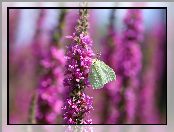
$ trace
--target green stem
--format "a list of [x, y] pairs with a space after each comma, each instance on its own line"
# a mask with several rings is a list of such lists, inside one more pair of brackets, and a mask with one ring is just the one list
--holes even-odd
[[29, 118], [28, 119], [29, 123], [34, 124], [36, 123], [35, 117], [36, 111], [35, 112], [36, 108], [36, 95], [35, 93], [32, 97], [29, 109]]
[[53, 41], [52, 39], [53, 43], [54, 43], [58, 46], [62, 46], [60, 44], [60, 39], [62, 38], [64, 26], [65, 25], [65, 21], [66, 13], [67, 13], [66, 9], [62, 9], [60, 13], [60, 14], [58, 22], [58, 27], [57, 25], [56, 29], [53, 34]]

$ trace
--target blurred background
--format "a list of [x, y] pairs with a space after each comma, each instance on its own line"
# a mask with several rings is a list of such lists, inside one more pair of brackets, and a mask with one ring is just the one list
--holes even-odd
[[[28, 123], [29, 111], [33, 94], [37, 91], [39, 80], [42, 75], [42, 71], [40, 67], [40, 62], [43, 58], [42, 54], [45, 54], [48, 50], [48, 46], [53, 43], [54, 38], [53, 33], [56, 28], [59, 24], [59, 21], [61, 10], [57, 9], [45, 9], [41, 10], [37, 9], [11, 9], [9, 12], [9, 58], [10, 63], [9, 76], [9, 98], [10, 102], [9, 107], [9, 121], [13, 124], [23, 124]], [[167, 59], [166, 26], [166, 14], [165, 9], [141, 9], [142, 24], [144, 28], [142, 32], [143, 36], [143, 40], [139, 43], [142, 54], [142, 67], [139, 75], [140, 87], [144, 96], [136, 96], [137, 107], [142, 107], [140, 113], [133, 114], [137, 117], [130, 123], [147, 124], [166, 124], [166, 103], [167, 81], [167, 70], [166, 63]], [[89, 31], [94, 42], [93, 47], [95, 53], [99, 52], [104, 53], [104, 49], [107, 43], [103, 43], [108, 34], [108, 30], [110, 22], [110, 17], [113, 10], [107, 9], [92, 9], [90, 12], [89, 21], [90, 27]], [[94, 97], [94, 110], [90, 115], [94, 124], [106, 123], [113, 124], [117, 124], [110, 117], [112, 114], [112, 97], [108, 96], [108, 87], [112, 87], [116, 84], [112, 84], [113, 86], [107, 86], [99, 91], [93, 91], [91, 88], [86, 91], [90, 96]], [[60, 43], [60, 47], [64, 50], [67, 42], [64, 36], [71, 35], [74, 31], [74, 27], [78, 10], [67, 10], [64, 24], [63, 33]], [[114, 14], [115, 18], [114, 23], [114, 30], [119, 38], [116, 40], [121, 40], [124, 35], [125, 25], [124, 20], [128, 10], [124, 9], [116, 9]], [[139, 3], [127, 3], [128, 6], [134, 6], [139, 5]], [[38, 4], [40, 3], [32, 3], [33, 5], [42, 6], [46, 5], [46, 3]], [[125, 6], [127, 4], [120, 3], [113, 3], [117, 6]], [[103, 117], [103, 113], [107, 111], [109, 117]], [[151, 3], [145, 3], [141, 6], [151, 6]], [[141, 100], [145, 100], [145, 106], [141, 106]], [[105, 58], [104, 54], [100, 59], [106, 62]], [[11, 6], [19, 6], [15, 3], [11, 3]], [[107, 102], [111, 106], [106, 107]], [[133, 129], [140, 129], [138, 128], [131, 128], [130, 131]], [[111, 3], [106, 6], [114, 5]], [[109, 65], [112, 67], [112, 61]], [[46, 127], [42, 129], [50, 129]], [[66, 6], [65, 2], [63, 6]], [[29, 127], [28, 129], [33, 129]]]

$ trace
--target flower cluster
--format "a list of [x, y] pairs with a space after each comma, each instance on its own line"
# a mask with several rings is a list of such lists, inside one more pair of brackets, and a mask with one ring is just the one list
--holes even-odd
[[[64, 119], [66, 120], [67, 124], [77, 124], [75, 123], [79, 121], [77, 120], [82, 120], [81, 123], [86, 124], [90, 124], [92, 123], [92, 119], [84, 120], [83, 119], [83, 116], [87, 116], [85, 115], [88, 113], [89, 113], [92, 108], [92, 101], [91, 97], [88, 96], [84, 93], [83, 93], [79, 95], [79, 99], [75, 98], [75, 97], [67, 99], [66, 106], [64, 106], [64, 110], [68, 110], [64, 115]], [[81, 117], [82, 119], [78, 119], [80, 118], [78, 117], [81, 116]]]
[[[114, 69], [114, 72], [115, 70], [117, 75], [117, 65], [118, 64], [114, 63], [117, 57], [117, 53], [118, 47], [120, 43], [120, 40], [114, 25], [115, 23], [115, 9], [113, 9], [112, 11], [111, 9], [110, 20], [110, 25], [109, 23], [107, 34], [102, 41], [103, 42], [103, 46], [102, 57], [105, 61], [106, 65], [107, 64]], [[110, 123], [108, 124], [114, 123], [116, 122], [119, 115], [118, 102], [119, 104], [120, 98], [120, 87], [118, 86], [120, 82], [118, 76], [116, 81], [113, 81], [105, 85], [104, 89], [105, 91], [105, 95], [107, 99], [107, 104], [106, 102], [103, 106], [103, 113], [104, 111], [103, 118], [104, 118], [103, 123]]]
[[127, 28], [126, 29], [124, 32], [124, 39], [128, 40], [137, 41], [139, 42], [143, 40], [143, 36], [142, 32], [144, 31], [144, 27], [142, 23], [142, 14], [141, 10], [137, 9], [132, 9], [128, 10], [128, 11], [124, 20], [124, 22]]
[[[52, 30], [51, 35], [52, 33], [52, 37], [50, 40], [50, 44], [46, 47], [50, 49], [48, 50], [49, 51], [42, 54], [42, 59], [40, 59], [40, 62], [41, 68], [39, 69], [41, 74], [41, 78], [39, 84], [38, 92], [37, 109], [36, 117], [37, 123], [43, 124], [59, 123], [57, 119], [61, 114], [61, 108], [63, 104], [63, 91], [64, 93], [63, 84], [64, 75], [63, 70], [65, 65], [64, 50], [60, 48], [61, 43], [60, 40], [62, 36], [63, 26], [66, 13], [65, 10], [61, 10], [59, 20], [59, 24]], [[40, 17], [42, 18], [42, 14]]]
[[[165, 94], [165, 92], [160, 93], [160, 91], [161, 86], [164, 90], [166, 88], [161, 80], [163, 80], [162, 78], [166, 79], [163, 68], [167, 65], [161, 64], [165, 62], [165, 58], [164, 57], [166, 50], [164, 50], [166, 47], [166, 43], [164, 42], [166, 38], [164, 32], [165, 34], [164, 28], [165, 30], [163, 23], [159, 22], [161, 23], [157, 23], [154, 27], [154, 30], [150, 33], [149, 34], [153, 40], [153, 44], [149, 42], [148, 41], [146, 46], [151, 50], [151, 58], [150, 58], [146, 60], [147, 62], [146, 66], [144, 69], [142, 79], [140, 95], [139, 104], [140, 110], [139, 114], [139, 118], [140, 122], [147, 123], [159, 123], [161, 117], [160, 116], [159, 117], [160, 113], [159, 109], [157, 109], [157, 102], [162, 102], [164, 101], [165, 102], [165, 99], [163, 97], [162, 101], [158, 98], [160, 94]], [[149, 53], [148, 49], [147, 51], [146, 49], [145, 53]], [[163, 104], [165, 105], [167, 103], [165, 103]], [[161, 59], [156, 59], [159, 58]]]
[[117, 70], [118, 74], [124, 75], [125, 77], [129, 78], [136, 77], [137, 73], [139, 73], [139, 70], [140, 72], [142, 66], [141, 62], [142, 54], [140, 49], [140, 45], [136, 44], [138, 43], [134, 41], [129, 41], [129, 40], [127, 41], [122, 42], [124, 43], [124, 42], [126, 43], [121, 46], [120, 45], [117, 55], [117, 65], [118, 63]]
[[142, 40], [143, 36], [142, 32], [143, 30], [143, 26], [142, 22], [141, 11], [139, 10], [134, 9], [130, 9], [129, 11], [128, 9], [127, 15], [124, 20], [126, 27], [123, 38], [122, 43], [119, 48], [117, 58], [118, 70], [118, 72], [126, 77], [131, 78], [137, 75], [141, 69], [142, 65], [141, 60], [142, 60], [142, 56], [141, 49], [139, 43]]
[[91, 98], [84, 93], [84, 89], [88, 87], [90, 87], [88, 79], [88, 75], [92, 61], [93, 53], [91, 48], [92, 44], [92, 41], [88, 35], [86, 35], [80, 34], [78, 38], [74, 32], [73, 36], [68, 36], [68, 38], [72, 39], [72, 42], [68, 47], [66, 55], [66, 60], [67, 62], [65, 67], [66, 67], [64, 83], [65, 88], [68, 89], [68, 94], [70, 94], [70, 98], [67, 99], [64, 108], [63, 106], [64, 112], [64, 118], [66, 123], [69, 124], [87, 124], [92, 122], [89, 120], [83, 120], [83, 118], [85, 118], [86, 113], [89, 113], [92, 108], [92, 102]]
[[75, 41], [73, 43], [68, 46], [66, 59], [68, 63], [67, 64], [66, 66], [65, 66], [67, 70], [65, 71], [66, 73], [64, 74], [68, 76], [66, 77], [65, 82], [65, 86], [70, 86], [71, 89], [72, 85], [73, 84], [74, 84], [73, 88], [82, 88], [79, 84], [83, 83], [84, 86], [89, 85], [88, 79], [88, 75], [91, 63], [92, 63], [92, 56], [94, 55], [90, 46], [92, 45], [92, 42], [89, 36], [83, 36], [83, 34], [80, 35], [80, 40], [79, 38], [80, 43], [79, 45], [76, 41], [75, 33], [74, 36], [70, 36], [69, 38], [71, 38]]
[[119, 105], [124, 107], [125, 108], [120, 107], [121, 117], [120, 115], [121, 122], [125, 121], [129, 123], [134, 122], [135, 117], [136, 105], [135, 101], [138, 87], [139, 87], [139, 81], [138, 76], [141, 70], [142, 64], [142, 53], [141, 49], [140, 44], [143, 38], [143, 28], [141, 12], [140, 10], [132, 9], [128, 10], [128, 11], [124, 20], [125, 26], [126, 27], [124, 33], [123, 31], [123, 36], [122, 43], [118, 48], [117, 56], [116, 60], [117, 68], [116, 67], [117, 75], [121, 78], [122, 82], [122, 85], [121, 85], [123, 93], [122, 94], [122, 100]]
[[61, 109], [62, 105], [63, 104], [61, 95], [63, 91], [63, 78], [64, 76], [62, 70], [64, 66], [65, 61], [64, 58], [64, 51], [61, 49], [57, 49], [57, 47], [53, 46], [52, 46], [50, 50], [50, 52], [49, 56], [45, 57], [45, 59], [41, 61], [42, 66], [46, 73], [41, 80], [39, 89], [38, 90], [39, 94], [38, 99], [37, 113], [36, 118], [38, 123], [54, 123], [57, 117], [57, 115], [61, 113]]
[[63, 107], [64, 113], [64, 115], [63, 115], [65, 123], [70, 124], [91, 124], [93, 120], [89, 119], [86, 119], [86, 116], [90, 111], [93, 107], [92, 106], [92, 99], [84, 93], [85, 89], [90, 87], [88, 79], [88, 76], [92, 62], [92, 58], [94, 54], [92, 50], [92, 41], [87, 32], [88, 26], [88, 13], [87, 9], [80, 9], [79, 11], [79, 15], [78, 24], [76, 28], [76, 32], [71, 36], [66, 37], [70, 39], [71, 39], [71, 44], [67, 46], [66, 59], [67, 62], [65, 68], [66, 69], [65, 74], [64, 85], [67, 90], [67, 95], [70, 95], [69, 96], [65, 102], [65, 106]]
[[142, 103], [140, 104], [139, 104], [140, 110], [139, 115], [140, 113], [139, 117], [141, 122], [146, 123], [160, 123], [158, 122], [159, 120], [159, 112], [156, 108], [155, 96], [157, 92], [158, 91], [154, 88], [156, 87], [155, 85], [157, 84], [155, 78], [156, 80], [156, 74], [154, 74], [154, 69], [152, 68], [147, 72], [145, 72], [143, 77], [143, 81], [141, 88], [139, 103]]
[[47, 50], [46, 51], [46, 46], [49, 42], [50, 38], [47, 39], [47, 38], [50, 34], [48, 33], [51, 31], [44, 26], [45, 23], [43, 22], [45, 22], [48, 11], [44, 9], [42, 9], [39, 11], [39, 15], [36, 22], [36, 27], [37, 27], [34, 35], [34, 39], [32, 43], [31, 48], [33, 49], [32, 54], [35, 55], [33, 56], [37, 58], [35, 64], [37, 68], [36, 68], [37, 70], [36, 70], [37, 73], [35, 74], [38, 74], [38, 69], [40, 68], [39, 65], [38, 60], [42, 59], [43, 57], [43, 56]]

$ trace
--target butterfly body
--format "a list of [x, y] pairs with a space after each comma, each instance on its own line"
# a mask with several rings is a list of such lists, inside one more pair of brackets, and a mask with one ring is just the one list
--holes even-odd
[[115, 73], [112, 68], [111, 68], [102, 61], [98, 60], [99, 59], [94, 59], [91, 66], [90, 70], [89, 79], [90, 84], [92, 85], [94, 89], [98, 89], [102, 88], [105, 84], [116, 79], [116, 77]]

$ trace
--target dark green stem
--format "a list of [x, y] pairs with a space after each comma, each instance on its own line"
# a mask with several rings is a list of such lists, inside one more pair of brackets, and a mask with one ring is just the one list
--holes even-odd
[[65, 24], [66, 10], [67, 9], [62, 9], [60, 13], [60, 14], [58, 22], [58, 27], [57, 25], [56, 29], [53, 34], [53, 43], [54, 43], [58, 46], [60, 46], [60, 39], [62, 38], [64, 26]]
[[36, 123], [35, 117], [36, 111], [36, 95], [35, 93], [32, 97], [29, 109], [29, 118], [28, 119], [29, 123], [34, 124]]

